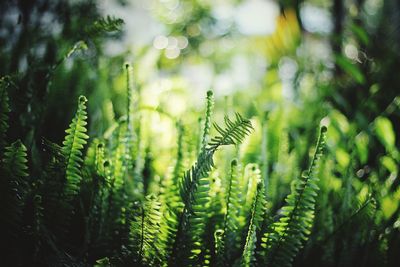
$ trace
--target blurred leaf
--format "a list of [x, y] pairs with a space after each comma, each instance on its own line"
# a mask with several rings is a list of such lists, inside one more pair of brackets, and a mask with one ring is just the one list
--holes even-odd
[[382, 210], [384, 215], [387, 219], [391, 217], [396, 210], [397, 210], [399, 203], [398, 201], [393, 201], [393, 200], [390, 196], [386, 196], [386, 197], [382, 199]]
[[125, 21], [119, 18], [116, 18], [112, 16], [105, 16], [107, 17], [96, 20], [93, 24], [86, 27], [86, 32], [91, 35], [95, 34], [114, 33], [119, 32], [121, 31]]
[[369, 138], [367, 134], [364, 132], [362, 132], [358, 134], [355, 139], [355, 143], [358, 155], [361, 163], [364, 164], [367, 162], [368, 158], [369, 150], [368, 146], [369, 142]]
[[387, 156], [383, 156], [380, 160], [381, 160], [381, 164], [390, 172], [392, 173], [396, 173], [398, 170], [397, 164], [396, 163], [391, 157]]
[[385, 147], [388, 152], [390, 152], [394, 149], [395, 145], [395, 135], [392, 123], [391, 122], [388, 118], [380, 116], [376, 118], [374, 124], [375, 128], [375, 132], [377, 136], [380, 141]]
[[341, 67], [345, 72], [355, 79], [356, 82], [360, 84], [364, 84], [365, 82], [365, 78], [363, 74], [356, 64], [353, 64], [351, 60], [347, 58], [342, 55], [336, 55], [335, 58], [337, 65]]
[[367, 34], [366, 30], [359, 26], [355, 24], [352, 24], [350, 27], [352, 32], [353, 32], [364, 45], [368, 45], [370, 40], [369, 39], [368, 32]]
[[350, 156], [344, 149], [340, 148], [339, 147], [336, 151], [336, 159], [339, 164], [342, 168], [346, 168], [348, 165], [350, 161]]

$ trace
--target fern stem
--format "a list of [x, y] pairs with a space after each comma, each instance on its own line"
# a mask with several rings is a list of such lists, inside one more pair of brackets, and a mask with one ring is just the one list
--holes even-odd
[[213, 96], [213, 92], [210, 90], [208, 91], [207, 92], [207, 97], [206, 113], [205, 118], [204, 129], [202, 139], [202, 145], [201, 150], [204, 150], [208, 142], [209, 134], [211, 126], [211, 118], [213, 110], [214, 102]]

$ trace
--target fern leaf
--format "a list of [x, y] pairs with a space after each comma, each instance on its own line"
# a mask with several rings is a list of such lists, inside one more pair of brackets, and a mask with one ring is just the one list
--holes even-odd
[[2, 164], [0, 181], [1, 185], [1, 197], [3, 205], [1, 206], [2, 222], [8, 227], [2, 227], [2, 229], [7, 229], [16, 227], [21, 221], [21, 214], [27, 192], [27, 183], [25, 179], [28, 175], [27, 158], [27, 150], [20, 140], [19, 140], [5, 148], [4, 157]]
[[17, 140], [17, 141], [13, 143], [8, 147], [7, 147], [5, 152], [4, 155], [4, 167], [5, 169], [12, 177], [20, 179], [24, 177], [28, 176], [27, 169], [28, 169], [27, 164], [27, 150], [23, 143], [19, 140]]
[[91, 35], [95, 34], [97, 35], [107, 33], [120, 32], [122, 29], [123, 24], [124, 26], [124, 20], [107, 15], [105, 18], [97, 19], [93, 24], [86, 28], [86, 32]]
[[224, 219], [223, 235], [220, 246], [224, 249], [223, 254], [225, 260], [224, 265], [228, 265], [228, 259], [231, 259], [235, 252], [238, 247], [238, 238], [241, 234], [240, 231], [241, 229], [240, 224], [240, 215], [241, 197], [242, 193], [240, 189], [240, 185], [238, 171], [238, 163], [235, 158], [231, 163], [231, 167], [230, 174], [226, 196], [226, 211]]
[[79, 96], [78, 107], [76, 114], [71, 123], [69, 127], [66, 131], [67, 134], [63, 143], [62, 152], [66, 159], [66, 184], [64, 192], [67, 199], [71, 199], [75, 195], [77, 194], [82, 177], [81, 172], [81, 167], [83, 160], [82, 155], [82, 151], [89, 137], [86, 133], [87, 118], [86, 105], [87, 99], [83, 96]]
[[128, 152], [127, 135], [127, 123], [126, 118], [122, 118], [119, 120], [116, 139], [117, 144], [114, 150], [113, 148], [112, 162], [113, 184], [114, 190], [119, 190], [125, 184], [125, 180], [126, 174], [128, 167], [128, 163], [131, 158]]
[[97, 174], [101, 176], [105, 177], [105, 169], [104, 165], [106, 161], [105, 156], [104, 144], [101, 142], [97, 144], [96, 149], [95, 159], [95, 163], [94, 163]]
[[[265, 192], [264, 185], [262, 181], [260, 176], [257, 182], [256, 191], [252, 205], [250, 213], [250, 218], [248, 226], [247, 234], [242, 256], [241, 263], [242, 261], [242, 266], [252, 266], [255, 260], [255, 251], [257, 239], [256, 235], [256, 231], [260, 230], [262, 221], [263, 221], [263, 216], [265, 212], [266, 203], [265, 202]], [[259, 168], [253, 166], [257, 169]]]
[[220, 229], [218, 230], [216, 230], [214, 234], [215, 249], [216, 259], [216, 266], [226, 266], [225, 253], [225, 244], [223, 236], [224, 236], [224, 231]]
[[146, 264], [150, 266], [154, 263], [158, 254], [158, 248], [154, 245], [156, 244], [155, 240], [160, 230], [160, 225], [162, 214], [160, 210], [161, 205], [157, 198], [153, 194], [145, 197], [144, 204], [142, 208], [141, 216], [139, 216], [132, 222], [131, 227], [131, 234], [132, 240], [136, 243], [135, 247], [139, 258], [139, 261]]
[[246, 194], [243, 198], [242, 203], [243, 208], [242, 209], [242, 214], [243, 216], [247, 216], [247, 214], [251, 213], [251, 211], [255, 197], [257, 194], [257, 186], [261, 179], [261, 172], [257, 164], [250, 163], [245, 166], [244, 174], [244, 178], [243, 180], [245, 183], [243, 187], [242, 187], [244, 192], [246, 192]]
[[170, 174], [167, 175], [162, 182], [160, 199], [162, 204], [161, 209], [164, 219], [160, 224], [160, 234], [157, 240], [157, 246], [160, 250], [160, 262], [167, 262], [173, 248], [174, 239], [178, 222], [177, 213], [182, 207], [179, 197], [179, 180], [183, 171], [183, 159], [184, 155], [183, 150], [183, 143], [184, 129], [182, 124], [178, 121], [177, 126], [178, 134], [176, 158], [174, 166]]
[[316, 171], [325, 146], [327, 128], [324, 125], [321, 129], [315, 152], [308, 171], [295, 181], [295, 186], [290, 194], [286, 199], [286, 204], [282, 209], [282, 216], [279, 221], [275, 222], [265, 234], [262, 240], [262, 246], [267, 249], [267, 266], [290, 266], [295, 256], [303, 245], [303, 241], [308, 239], [314, 218], [315, 203], [318, 189]]
[[216, 136], [212, 138], [208, 145], [208, 150], [215, 151], [219, 146], [224, 145], [236, 145], [242, 142], [245, 136], [251, 133], [251, 131], [253, 128], [250, 121], [243, 118], [239, 113], [235, 113], [235, 121], [233, 121], [226, 116], [224, 119], [226, 127], [223, 130], [218, 124], [214, 123], [215, 128], [220, 135]]

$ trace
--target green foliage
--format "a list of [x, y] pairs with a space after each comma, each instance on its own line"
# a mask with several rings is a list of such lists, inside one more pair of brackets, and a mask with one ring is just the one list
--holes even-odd
[[224, 262], [228, 262], [228, 259], [231, 259], [238, 247], [241, 227], [239, 209], [236, 208], [241, 205], [242, 199], [242, 195], [239, 178], [240, 178], [238, 170], [238, 163], [236, 159], [231, 162], [231, 167], [227, 190], [226, 205], [226, 209], [222, 233], [223, 233], [221, 240], [223, 247], [221, 250], [222, 257]]
[[[3, 205], [1, 211], [2, 216], [1, 223], [1, 227], [3, 231], [6, 229], [14, 229], [22, 224], [22, 212], [26, 196], [28, 192], [26, 177], [28, 176], [27, 155], [27, 150], [20, 140], [18, 140], [5, 148], [4, 157], [1, 165], [2, 169], [1, 174], [1, 197]], [[10, 233], [6, 233], [7, 236]]]
[[252, 266], [256, 263], [255, 252], [256, 247], [257, 243], [257, 230], [261, 230], [261, 224], [264, 218], [263, 218], [266, 206], [265, 203], [265, 193], [264, 186], [262, 180], [257, 180], [257, 186], [256, 191], [251, 209], [250, 220], [248, 224], [248, 228], [244, 247], [241, 262], [242, 266]]
[[[204, 144], [195, 164], [186, 172], [181, 181], [180, 186], [180, 193], [184, 206], [180, 216], [177, 237], [175, 241], [172, 259], [181, 263], [188, 264], [182, 258], [188, 258], [193, 261], [195, 265], [202, 265], [207, 264], [206, 256], [204, 250], [203, 236], [206, 223], [208, 210], [207, 206], [210, 200], [209, 192], [210, 186], [208, 175], [214, 165], [213, 158], [215, 152], [220, 146], [233, 145], [241, 143], [244, 137], [249, 134], [252, 128], [250, 121], [242, 118], [237, 112], [235, 121], [231, 121], [228, 117], [225, 117], [225, 128], [223, 129], [215, 123], [214, 125], [219, 135], [212, 138], [207, 147]], [[212, 93], [208, 92], [207, 97], [206, 119], [203, 137], [203, 145], [207, 137], [209, 130], [212, 102]]]
[[[153, 1], [148, 11], [164, 22], [162, 36], [143, 42], [134, 42], [126, 52], [116, 55], [112, 49], [123, 32], [124, 21], [110, 16], [102, 18], [96, 1], [33, 0], [1, 5], [0, 12], [0, 158], [0, 252], [2, 266], [260, 266], [393, 267], [398, 265], [400, 241], [399, 136], [399, 76], [392, 73], [399, 68], [399, 22], [394, 0], [384, 1], [371, 5], [371, 1], [333, 2], [332, 6], [314, 2], [281, 1], [274, 33], [267, 37], [245, 33], [240, 21], [226, 17], [220, 11], [239, 10], [258, 1], [225, 1], [213, 6], [210, 1]], [[311, 28], [304, 12], [318, 6], [322, 10], [330, 8], [333, 30], [324, 32]], [[212, 84], [217, 91], [207, 91], [205, 113], [202, 119], [197, 104], [197, 84]], [[320, 121], [329, 127], [329, 133], [322, 127], [310, 168], [306, 170], [317, 128]], [[226, 78], [241, 69], [243, 63], [250, 76]], [[127, 1], [117, 1], [124, 8], [137, 7]], [[229, 81], [232, 85], [228, 97], [223, 89]], [[202, 76], [203, 67], [215, 72]], [[200, 66], [199, 75], [190, 74]], [[134, 66], [125, 62], [133, 58]]]
[[317, 183], [318, 179], [316, 174], [317, 168], [325, 146], [326, 140], [326, 134], [327, 128], [322, 126], [314, 155], [309, 168], [307, 172], [301, 175], [299, 179], [295, 181], [291, 192], [286, 199], [286, 204], [282, 209], [282, 217], [270, 227], [270, 229], [265, 233], [262, 246], [266, 248], [267, 266], [291, 266], [293, 260], [299, 250], [302, 246], [302, 242], [308, 239], [314, 218], [315, 205], [318, 188]]
[[159, 234], [160, 230], [160, 223], [162, 219], [162, 213], [160, 212], [160, 208], [161, 204], [154, 195], [146, 196], [144, 203], [139, 212], [139, 215], [135, 217], [131, 224], [131, 237], [134, 244], [133, 249], [138, 253], [138, 257], [141, 263], [152, 266], [156, 260], [155, 258], [158, 257], [158, 249], [155, 240]]

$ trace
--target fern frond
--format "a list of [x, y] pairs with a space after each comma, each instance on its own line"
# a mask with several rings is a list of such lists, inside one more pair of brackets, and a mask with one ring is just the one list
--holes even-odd
[[221, 247], [224, 249], [222, 253], [224, 258], [224, 265], [227, 265], [227, 261], [232, 258], [233, 255], [238, 247], [238, 238], [241, 234], [240, 231], [241, 229], [240, 224], [240, 210], [242, 199], [242, 194], [240, 186], [238, 170], [238, 163], [235, 158], [231, 163], [230, 178], [229, 176], [228, 186], [226, 194], [226, 211], [224, 219], [223, 236], [221, 242]]
[[67, 134], [63, 142], [62, 152], [66, 159], [66, 184], [64, 192], [67, 199], [71, 199], [75, 195], [77, 194], [81, 180], [82, 180], [81, 169], [82, 161], [83, 163], [82, 151], [89, 137], [86, 133], [87, 118], [86, 105], [87, 100], [85, 96], [80, 96], [79, 98], [77, 111], [68, 129], [65, 131]]
[[13, 178], [17, 178], [20, 179], [24, 177], [28, 176], [27, 169], [28, 169], [27, 164], [27, 150], [23, 143], [19, 140], [17, 140], [17, 141], [13, 143], [8, 147], [6, 147], [4, 155], [4, 168]]
[[174, 166], [170, 173], [166, 175], [166, 176], [162, 182], [160, 199], [161, 205], [161, 210], [163, 214], [163, 219], [160, 224], [160, 234], [157, 240], [157, 246], [160, 250], [160, 262], [168, 262], [169, 255], [171, 254], [173, 247], [174, 239], [178, 223], [177, 213], [182, 207], [182, 202], [180, 201], [179, 180], [184, 170], [183, 157], [184, 159], [183, 144], [184, 129], [181, 121], [176, 124], [178, 133], [176, 157]]
[[244, 178], [243, 180], [246, 184], [242, 187], [244, 192], [246, 192], [246, 194], [243, 198], [242, 203], [243, 208], [242, 209], [242, 214], [243, 216], [247, 216], [247, 214], [251, 213], [251, 211], [255, 197], [257, 194], [257, 186], [259, 183], [261, 179], [261, 172], [257, 164], [250, 163], [245, 166], [244, 174]]
[[144, 180], [143, 173], [146, 161], [146, 159], [143, 155], [143, 144], [140, 139], [142, 134], [141, 129], [141, 116], [139, 113], [135, 114], [139, 109], [140, 99], [140, 94], [139, 87], [134, 88], [133, 71], [133, 66], [129, 63], [125, 63], [126, 79], [126, 83], [127, 105], [126, 109], [127, 127], [125, 139], [125, 145], [126, 153], [128, 156], [127, 161], [134, 161], [126, 167], [128, 167], [129, 174], [133, 176], [133, 183], [134, 187], [132, 189], [135, 195], [141, 198], [143, 198], [146, 193], [147, 188]]
[[5, 148], [4, 157], [0, 174], [1, 196], [2, 201], [1, 210], [2, 218], [0, 221], [6, 225], [5, 229], [13, 228], [21, 223], [21, 214], [27, 192], [27, 183], [25, 179], [28, 175], [27, 156], [27, 149], [19, 139], [18, 141]]
[[216, 259], [216, 266], [226, 266], [225, 253], [225, 248], [224, 235], [224, 231], [220, 229], [218, 230], [216, 230], [214, 234], [215, 249]]
[[205, 176], [198, 180], [198, 186], [196, 190], [193, 195], [193, 202], [191, 211], [191, 215], [189, 218], [189, 225], [188, 230], [190, 233], [190, 240], [191, 252], [190, 259], [202, 266], [206, 266], [205, 259], [206, 255], [204, 239], [203, 235], [205, 234], [206, 225], [209, 215], [209, 204], [211, 199], [209, 195], [210, 187], [210, 183], [209, 178]]
[[262, 246], [267, 249], [266, 254], [267, 266], [291, 266], [294, 257], [303, 245], [303, 241], [307, 240], [313, 223], [314, 217], [315, 204], [318, 188], [317, 184], [318, 178], [316, 175], [317, 168], [325, 146], [327, 128], [324, 126], [321, 128], [315, 152], [308, 171], [295, 181], [295, 185], [291, 193], [286, 199], [286, 204], [282, 209], [282, 217], [276, 222], [272, 226], [265, 234], [262, 240]]
[[104, 144], [101, 142], [99, 142], [96, 147], [95, 162], [95, 168], [98, 175], [105, 177], [105, 169], [104, 165], [106, 161], [105, 156]]
[[177, 198], [173, 198], [175, 197], [179, 196], [179, 189], [178, 187], [179, 181], [184, 170], [183, 171], [184, 166], [183, 161], [183, 142], [184, 130], [183, 126], [179, 121], [177, 124], [178, 135], [177, 146], [177, 151], [175, 164], [172, 175], [172, 182], [171, 187], [169, 190], [170, 196], [168, 197], [173, 197], [167, 200], [170, 206], [178, 205], [179, 201], [173, 201]]
[[86, 32], [90, 34], [98, 34], [109, 33], [118, 32], [122, 30], [122, 26], [124, 25], [124, 20], [122, 19], [107, 15], [106, 17], [96, 20], [93, 24], [86, 28]]
[[[240, 143], [246, 135], [250, 133], [252, 128], [250, 121], [244, 119], [238, 114], [236, 114], [236, 120], [233, 122], [226, 117], [225, 122], [227, 127], [224, 129], [215, 124], [216, 128], [220, 135], [213, 138], [207, 147], [201, 151], [196, 162], [191, 169], [186, 172], [180, 183], [180, 192], [184, 208], [179, 221], [177, 236], [175, 243], [175, 248], [172, 253], [176, 255], [180, 243], [184, 240], [188, 240], [186, 235], [190, 235], [189, 256], [190, 258], [195, 260], [199, 264], [204, 264], [198, 256], [202, 251], [201, 235], [203, 231], [207, 212], [205, 205], [209, 200], [209, 180], [206, 178], [214, 165], [213, 160], [213, 156], [215, 152], [220, 146], [236, 144]], [[188, 255], [185, 255], [185, 251], [188, 252], [187, 246], [183, 251], [183, 258], [186, 259]]]
[[116, 142], [117, 143], [115, 149], [113, 149], [112, 162], [113, 184], [114, 190], [119, 190], [125, 184], [125, 180], [126, 174], [128, 167], [128, 163], [131, 158], [128, 152], [127, 135], [127, 123], [126, 118], [121, 118], [118, 123]]
[[213, 124], [215, 128], [220, 135], [216, 136], [212, 138], [208, 145], [208, 150], [216, 150], [219, 146], [224, 145], [236, 145], [242, 142], [245, 136], [251, 133], [253, 129], [250, 121], [243, 118], [239, 113], [235, 113], [235, 121], [233, 121], [226, 116], [224, 119], [226, 127], [222, 128], [216, 123]]
[[[265, 190], [263, 182], [260, 176], [257, 182], [255, 194], [250, 213], [250, 217], [245, 244], [243, 250], [241, 262], [242, 262], [242, 266], [252, 266], [255, 260], [255, 250], [257, 241], [256, 232], [258, 230], [260, 230], [263, 219], [263, 214], [264, 216], [266, 206], [265, 195]], [[253, 166], [257, 169], [259, 168]]]
[[139, 258], [139, 261], [148, 265], [151, 266], [155, 261], [158, 256], [158, 249], [155, 241], [160, 230], [160, 223], [162, 218], [162, 214], [160, 211], [161, 205], [157, 198], [153, 195], [147, 195], [145, 199], [142, 209], [141, 216], [138, 216], [131, 224], [131, 237], [135, 244], [135, 248]]
[[96, 168], [95, 164], [97, 147], [99, 140], [95, 138], [88, 146], [85, 154], [83, 162], [83, 166], [91, 173], [96, 173]]

